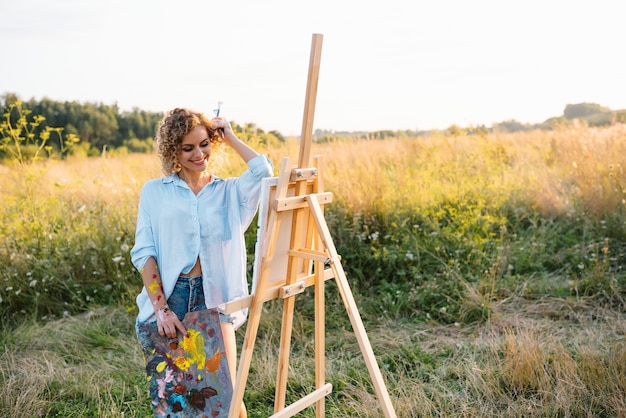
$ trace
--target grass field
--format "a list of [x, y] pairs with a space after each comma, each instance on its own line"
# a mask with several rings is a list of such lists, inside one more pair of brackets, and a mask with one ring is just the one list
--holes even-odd
[[[603, 128], [576, 127], [516, 134], [463, 135], [362, 141], [347, 140], [314, 145], [312, 154], [323, 155], [325, 188], [334, 193], [334, 202], [326, 207], [325, 213], [398, 417], [588, 417], [626, 417], [626, 277], [624, 270], [626, 243], [626, 125]], [[24, 165], [0, 164], [0, 266], [0, 345], [0, 417], [145, 417], [151, 414], [140, 349], [134, 335], [135, 300], [141, 281], [129, 262], [139, 190], [144, 181], [160, 175], [158, 162], [152, 154], [94, 158], [79, 158]], [[334, 283], [327, 288], [327, 374], [334, 391], [327, 399], [327, 417], [382, 417], [356, 340]], [[282, 306], [272, 301], [265, 306], [245, 397], [250, 417], [266, 417], [272, 414]], [[314, 387], [312, 295], [307, 291], [297, 299], [287, 403], [300, 399]], [[279, 168], [282, 156], [297, 160], [298, 142], [290, 141], [279, 148], [262, 149]], [[218, 173], [224, 177], [241, 172], [242, 164], [225, 162]], [[251, 263], [255, 230], [251, 228], [248, 237]], [[299, 416], [314, 417], [313, 408]]]

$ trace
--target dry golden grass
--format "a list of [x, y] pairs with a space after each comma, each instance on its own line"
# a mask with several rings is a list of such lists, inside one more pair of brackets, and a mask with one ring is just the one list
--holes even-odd
[[313, 150], [324, 157], [327, 189], [337, 192], [337, 199], [348, 202], [355, 208], [411, 206], [426, 206], [436, 204], [447, 198], [480, 195], [494, 199], [506, 192], [523, 199], [530, 199], [537, 209], [547, 214], [568, 214], [573, 211], [572, 205], [580, 199], [586, 211], [595, 215], [606, 213], [624, 207], [626, 196], [626, 176], [624, 172], [626, 161], [626, 124], [603, 128], [591, 128], [583, 126], [553, 131], [536, 131], [529, 133], [498, 133], [485, 136], [472, 136], [389, 139], [378, 141], [340, 142], [316, 145]]
[[[587, 213], [598, 215], [623, 208], [626, 203], [626, 140], [626, 124], [602, 128], [577, 127], [551, 131], [536, 131], [529, 133], [497, 133], [484, 136], [471, 136], [412, 138], [361, 141], [345, 140], [320, 144], [314, 143], [311, 150], [311, 166], [316, 155], [322, 156], [324, 178], [327, 190], [333, 191], [338, 201], [347, 203], [353, 209], [360, 210], [374, 207], [387, 208], [434, 205], [446, 199], [480, 195], [488, 199], [501, 199], [503, 194], [531, 200], [536, 208], [548, 214], [569, 214], [579, 200]], [[114, 202], [121, 196], [130, 201], [137, 197], [139, 187], [145, 180], [162, 175], [155, 155], [132, 154], [107, 158], [71, 158], [62, 162], [47, 162], [35, 172], [38, 193], [54, 196], [63, 193], [75, 196], [76, 200], [103, 199]], [[299, 143], [294, 140], [289, 140], [278, 148], [266, 149], [260, 146], [259, 151], [268, 154], [277, 174], [283, 157], [289, 157], [293, 165], [297, 164]], [[15, 188], [23, 186], [11, 174], [24, 175], [9, 167], [0, 166], [3, 174], [0, 178], [0, 189], [5, 196], [15, 195]], [[225, 158], [217, 175], [227, 176], [239, 173], [244, 166], [237, 158]]]

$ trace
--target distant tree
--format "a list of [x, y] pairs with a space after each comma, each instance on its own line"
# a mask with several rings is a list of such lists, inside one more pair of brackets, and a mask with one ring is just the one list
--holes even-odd
[[599, 113], [610, 112], [610, 109], [594, 103], [581, 103], [577, 104], [567, 104], [564, 110], [564, 115], [566, 119], [570, 120], [578, 118], [582, 118]]
[[123, 139], [127, 139], [138, 138], [142, 140], [150, 139], [154, 137], [155, 131], [159, 121], [162, 117], [162, 113], [155, 113], [147, 112], [137, 108], [134, 108], [130, 111], [122, 112], [118, 117], [119, 133]]
[[500, 122], [493, 125], [493, 130], [497, 131], [510, 132], [517, 132], [526, 131], [531, 128], [526, 124], [524, 124], [513, 119], [511, 120]]
[[626, 110], [619, 110], [621, 111], [616, 111], [613, 116], [613, 123], [626, 123]]
[[[88, 153], [88, 155], [97, 155], [105, 149], [112, 150], [118, 147], [126, 146], [131, 151], [153, 149], [146, 142], [151, 142], [162, 114], [143, 111], [138, 109], [124, 112], [120, 112], [117, 104], [109, 105], [98, 103], [58, 102], [45, 97], [39, 101], [33, 98], [28, 101], [22, 101], [15, 93], [8, 93], [0, 97], [0, 106], [4, 107], [19, 101], [24, 109], [44, 118], [41, 123], [34, 128], [33, 134], [38, 135], [49, 127], [59, 127], [64, 129], [64, 133], [80, 136], [82, 145], [74, 150], [78, 153]], [[57, 148], [61, 147], [59, 136], [51, 136], [46, 144]]]
[[391, 138], [395, 136], [395, 132], [390, 130], [380, 130], [372, 133], [371, 132], [370, 138], [373, 139], [380, 139]]
[[273, 130], [268, 133], [272, 135], [281, 143], [283, 143], [285, 142], [285, 138], [280, 132], [276, 130]]
[[453, 124], [447, 128], [445, 132], [447, 135], [455, 137], [456, 136], [461, 136], [466, 134], [466, 130], [455, 124]]
[[546, 130], [550, 130], [561, 127], [570, 126], [572, 125], [572, 122], [563, 116], [553, 117], [546, 120], [542, 123], [534, 125], [538, 129]]
[[466, 129], [466, 133], [469, 135], [485, 136], [489, 133], [489, 129], [484, 125], [480, 125], [478, 126], [470, 126]]
[[132, 138], [131, 139], [125, 140], [122, 147], [126, 147], [128, 152], [137, 153], [148, 153], [154, 150], [154, 144], [151, 138], [146, 139]]

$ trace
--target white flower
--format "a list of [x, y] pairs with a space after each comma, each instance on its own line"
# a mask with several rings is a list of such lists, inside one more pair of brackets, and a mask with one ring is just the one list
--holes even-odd
[[124, 243], [125, 244], [122, 244], [120, 248], [121, 248], [121, 250], [125, 253], [129, 251], [129, 247], [128, 244]]
[[116, 263], [118, 263], [124, 258], [121, 256], [117, 256], [112, 258], [112, 261]]
[[32, 280], [29, 284], [30, 287], [35, 287], [37, 283], [37, 282], [36, 278], [35, 280]]

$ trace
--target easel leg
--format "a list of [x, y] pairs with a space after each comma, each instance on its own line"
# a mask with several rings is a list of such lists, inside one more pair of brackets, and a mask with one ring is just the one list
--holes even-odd
[[[238, 418], [243, 401], [245, 389], [250, 367], [255, 343], [257, 336], [263, 305], [262, 296], [267, 284], [267, 271], [261, 271], [259, 281], [250, 307], [248, 323], [237, 372], [236, 381], [234, 382], [233, 395], [231, 403], [231, 407], [228, 418]], [[278, 233], [281, 223], [276, 211], [271, 211], [268, 223], [271, 227], [268, 232], [268, 235], [263, 243], [263, 250], [266, 255], [267, 259], [271, 260], [274, 255]], [[284, 197], [286, 193], [289, 177], [287, 173], [287, 167], [290, 161], [286, 158], [282, 161], [281, 174], [279, 178], [278, 197]], [[261, 261], [261, 265], [265, 266], [265, 259]]]
[[237, 371], [237, 375], [234, 384], [232, 400], [228, 418], [238, 418], [241, 410], [241, 406], [243, 402], [245, 387], [250, 367], [253, 351], [261, 316], [263, 302], [253, 300], [250, 310], [250, 316], [247, 327], [243, 346]]
[[[314, 301], [315, 305], [315, 371], [316, 389], [322, 388], [325, 384], [325, 298], [324, 263], [317, 261], [315, 264], [315, 278], [316, 276]], [[325, 398], [321, 398], [316, 404], [316, 417], [319, 418], [325, 417]]]
[[359, 345], [373, 382], [374, 388], [379, 399], [380, 404], [386, 418], [395, 418], [396, 415], [375, 357], [364, 326], [350, 288], [338, 254], [335, 247], [328, 227], [323, 217], [323, 213], [316, 195], [309, 195], [307, 197], [312, 215], [316, 223], [320, 236], [328, 251], [332, 262], [332, 268], [335, 274], [335, 278], [343, 301], [347, 311]]
[[[275, 398], [275, 412], [278, 412], [285, 408], [290, 352], [291, 339], [293, 326], [293, 317], [295, 305], [295, 296], [291, 296], [286, 298], [284, 302], [280, 346], [278, 364], [277, 380]], [[313, 237], [297, 226], [304, 224], [309, 215], [307, 210], [302, 208], [293, 211], [291, 235], [290, 239], [292, 243], [301, 243], [304, 239], [305, 245]], [[290, 285], [295, 283], [302, 263], [297, 257], [289, 257], [288, 261], [287, 270], [286, 284]], [[299, 182], [296, 186], [295, 195], [303, 195], [306, 191], [306, 182]]]
[[291, 296], [284, 300], [280, 345], [278, 363], [277, 381], [276, 385], [275, 400], [275, 404], [274, 413], [278, 412], [284, 409], [286, 401], [286, 390], [288, 375], [290, 348], [293, 324], [293, 316], [295, 304], [295, 296]]
[[[325, 275], [324, 271], [326, 262], [316, 261], [314, 265], [315, 277], [314, 299], [315, 309], [315, 363], [316, 389], [322, 388], [325, 384], [326, 375], [325, 374], [326, 367], [325, 354]], [[318, 155], [313, 158], [319, 176], [314, 184], [314, 192], [319, 194], [324, 188], [322, 172], [323, 170], [322, 157]], [[316, 405], [316, 418], [321, 418], [325, 417], [325, 398], [321, 398]], [[322, 240], [319, 233], [314, 233], [314, 238], [310, 239], [317, 251], [324, 252]], [[312, 234], [314, 228], [309, 228]]]

